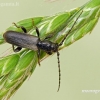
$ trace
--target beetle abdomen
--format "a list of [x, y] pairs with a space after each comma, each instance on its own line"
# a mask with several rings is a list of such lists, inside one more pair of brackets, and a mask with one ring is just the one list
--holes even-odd
[[25, 48], [27, 48], [33, 50], [37, 50], [37, 47], [38, 37], [31, 35], [23, 33], [21, 33], [13, 31], [9, 31], [5, 32], [3, 36], [6, 42], [7, 42], [11, 44]]

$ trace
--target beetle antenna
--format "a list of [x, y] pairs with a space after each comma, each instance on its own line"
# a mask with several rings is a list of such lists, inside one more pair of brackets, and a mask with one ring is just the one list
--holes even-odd
[[59, 83], [57, 92], [58, 92], [60, 88], [61, 78], [61, 74], [60, 65], [60, 61], [59, 56], [60, 54], [57, 49], [57, 56], [58, 62], [58, 66], [59, 78]]
[[70, 33], [74, 27], [76, 23], [83, 11], [84, 10], [82, 10], [78, 17], [76, 19], [71, 28], [70, 28], [68, 32], [63, 39], [59, 45], [60, 47], [62, 45], [64, 41]]

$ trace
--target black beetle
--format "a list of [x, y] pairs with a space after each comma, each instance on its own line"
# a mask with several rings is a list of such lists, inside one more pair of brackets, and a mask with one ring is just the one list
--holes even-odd
[[[58, 92], [60, 88], [60, 80], [61, 80], [60, 76], [61, 78], [60, 67], [59, 52], [58, 53], [59, 46], [61, 46], [66, 38], [70, 33], [77, 21], [83, 11], [82, 11], [76, 19], [72, 26], [69, 30], [68, 32], [59, 44], [58, 43], [54, 43], [48, 40], [51, 36], [48, 36], [43, 40], [40, 39], [39, 34], [40, 34], [38, 28], [35, 26], [36, 31], [37, 35], [38, 36], [35, 36], [31, 35], [27, 34], [26, 35], [27, 31], [23, 26], [18, 27], [20, 26], [18, 26], [14, 23], [13, 23], [17, 28], [21, 28], [22, 29], [24, 33], [22, 33], [14, 31], [6, 31], [3, 35], [4, 38], [6, 42], [11, 43], [9, 44], [13, 44], [12, 45], [14, 52], [18, 52], [19, 51], [23, 48], [27, 48], [31, 50], [38, 51], [37, 53], [38, 57], [38, 62], [40, 66], [39, 56], [40, 58], [40, 50], [44, 50], [47, 54], [51, 55], [52, 53], [57, 52], [58, 65], [59, 71], [59, 79]], [[18, 46], [16, 49], [14, 46], [14, 45]]]

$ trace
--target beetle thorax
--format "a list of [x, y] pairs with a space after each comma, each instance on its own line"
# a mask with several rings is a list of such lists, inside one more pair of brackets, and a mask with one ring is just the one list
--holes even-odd
[[58, 44], [56, 43], [51, 43], [53, 42], [46, 40], [42, 40], [44, 41], [39, 40], [37, 44], [37, 46], [38, 48], [43, 50], [47, 52], [57, 52], [58, 48]]

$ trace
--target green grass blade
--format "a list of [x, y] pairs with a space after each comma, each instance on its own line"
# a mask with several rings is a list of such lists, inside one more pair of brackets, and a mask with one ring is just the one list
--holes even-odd
[[8, 95], [14, 93], [11, 91], [14, 91], [23, 83], [27, 76], [28, 77], [30, 74], [31, 70], [35, 69], [37, 61], [37, 56], [36, 52], [32, 51], [28, 51], [27, 53], [23, 53], [20, 58], [15, 68], [11, 71], [10, 72], [8, 76], [7, 75], [7, 80], [5, 80], [3, 85], [5, 86], [1, 88], [0, 93], [0, 99], [7, 98], [10, 96]]

